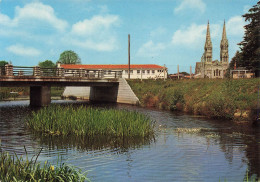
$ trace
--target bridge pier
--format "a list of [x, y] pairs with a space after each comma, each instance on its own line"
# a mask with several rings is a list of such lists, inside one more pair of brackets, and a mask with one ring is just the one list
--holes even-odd
[[51, 87], [49, 86], [31, 86], [30, 89], [30, 106], [46, 106], [51, 103]]

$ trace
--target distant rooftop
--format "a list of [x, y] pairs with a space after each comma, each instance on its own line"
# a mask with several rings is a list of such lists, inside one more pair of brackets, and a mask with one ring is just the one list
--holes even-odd
[[[100, 65], [88, 64], [90, 65], [74, 64], [62, 64], [61, 67], [67, 69], [78, 69], [82, 68], [83, 69], [128, 69], [128, 64], [116, 64]], [[131, 64], [130, 67], [132, 69], [163, 69], [164, 67], [159, 65], [153, 64]]]

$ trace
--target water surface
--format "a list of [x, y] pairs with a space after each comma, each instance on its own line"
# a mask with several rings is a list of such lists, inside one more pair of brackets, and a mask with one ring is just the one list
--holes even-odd
[[[211, 120], [201, 117], [171, 112], [126, 105], [97, 104], [92, 106], [97, 107], [136, 110], [148, 115], [155, 121], [156, 127], [155, 139], [149, 141], [140, 139], [130, 141], [96, 138], [81, 140], [65, 137], [54, 137], [42, 136], [31, 132], [27, 127], [25, 121], [32, 111], [36, 111], [40, 108], [29, 108], [29, 101], [11, 101], [9, 102], [0, 102], [0, 128], [1, 150], [4, 151], [15, 152], [20, 155], [24, 155], [24, 145], [31, 156], [35, 155], [42, 147], [43, 149], [39, 159], [41, 161], [45, 161], [56, 162], [58, 157], [64, 162], [77, 166], [84, 171], [88, 171], [88, 177], [93, 181], [217, 181], [221, 180], [236, 181], [243, 181], [247, 175], [260, 178], [260, 145], [259, 141], [260, 135], [259, 128], [246, 127], [243, 125], [235, 125], [229, 121]], [[89, 107], [90, 103], [75, 101], [52, 101], [55, 103], [61, 104], [70, 103], [76, 105], [83, 104]]]

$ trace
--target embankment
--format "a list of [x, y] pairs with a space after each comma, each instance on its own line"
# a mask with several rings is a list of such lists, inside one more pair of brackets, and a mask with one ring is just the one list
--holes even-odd
[[219, 118], [240, 121], [256, 121], [259, 117], [258, 112], [259, 108], [258, 98], [260, 81], [259, 77], [254, 79], [242, 79], [238, 80], [228, 79], [209, 79], [175, 80], [169, 80], [165, 81], [161, 80], [128, 80], [128, 82], [140, 101], [142, 106], [147, 107], [155, 107], [160, 109], [173, 110], [171, 111], [177, 110], [199, 115], [203, 115], [212, 118]]

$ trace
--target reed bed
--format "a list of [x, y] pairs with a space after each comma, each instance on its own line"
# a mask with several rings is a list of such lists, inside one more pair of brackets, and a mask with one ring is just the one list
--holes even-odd
[[39, 155], [33, 157], [29, 160], [27, 154], [25, 160], [22, 156], [18, 157], [16, 154], [12, 155], [7, 152], [0, 152], [0, 181], [5, 182], [20, 182], [24, 181], [33, 182], [62, 182], [66, 181], [81, 182], [87, 180], [86, 175], [82, 174], [80, 170], [78, 170], [72, 166], [62, 163], [58, 167], [50, 164], [47, 160], [42, 166], [37, 160]]
[[68, 135], [85, 136], [92, 137], [96, 136], [123, 137], [147, 137], [153, 135], [153, 124], [148, 116], [137, 112], [131, 111], [111, 109], [102, 109], [89, 107], [87, 108], [83, 106], [76, 107], [71, 106], [51, 105], [51, 106], [43, 108], [36, 112], [33, 112], [31, 117], [27, 121], [29, 128], [33, 129], [34, 131], [51, 134], [52, 135]]

